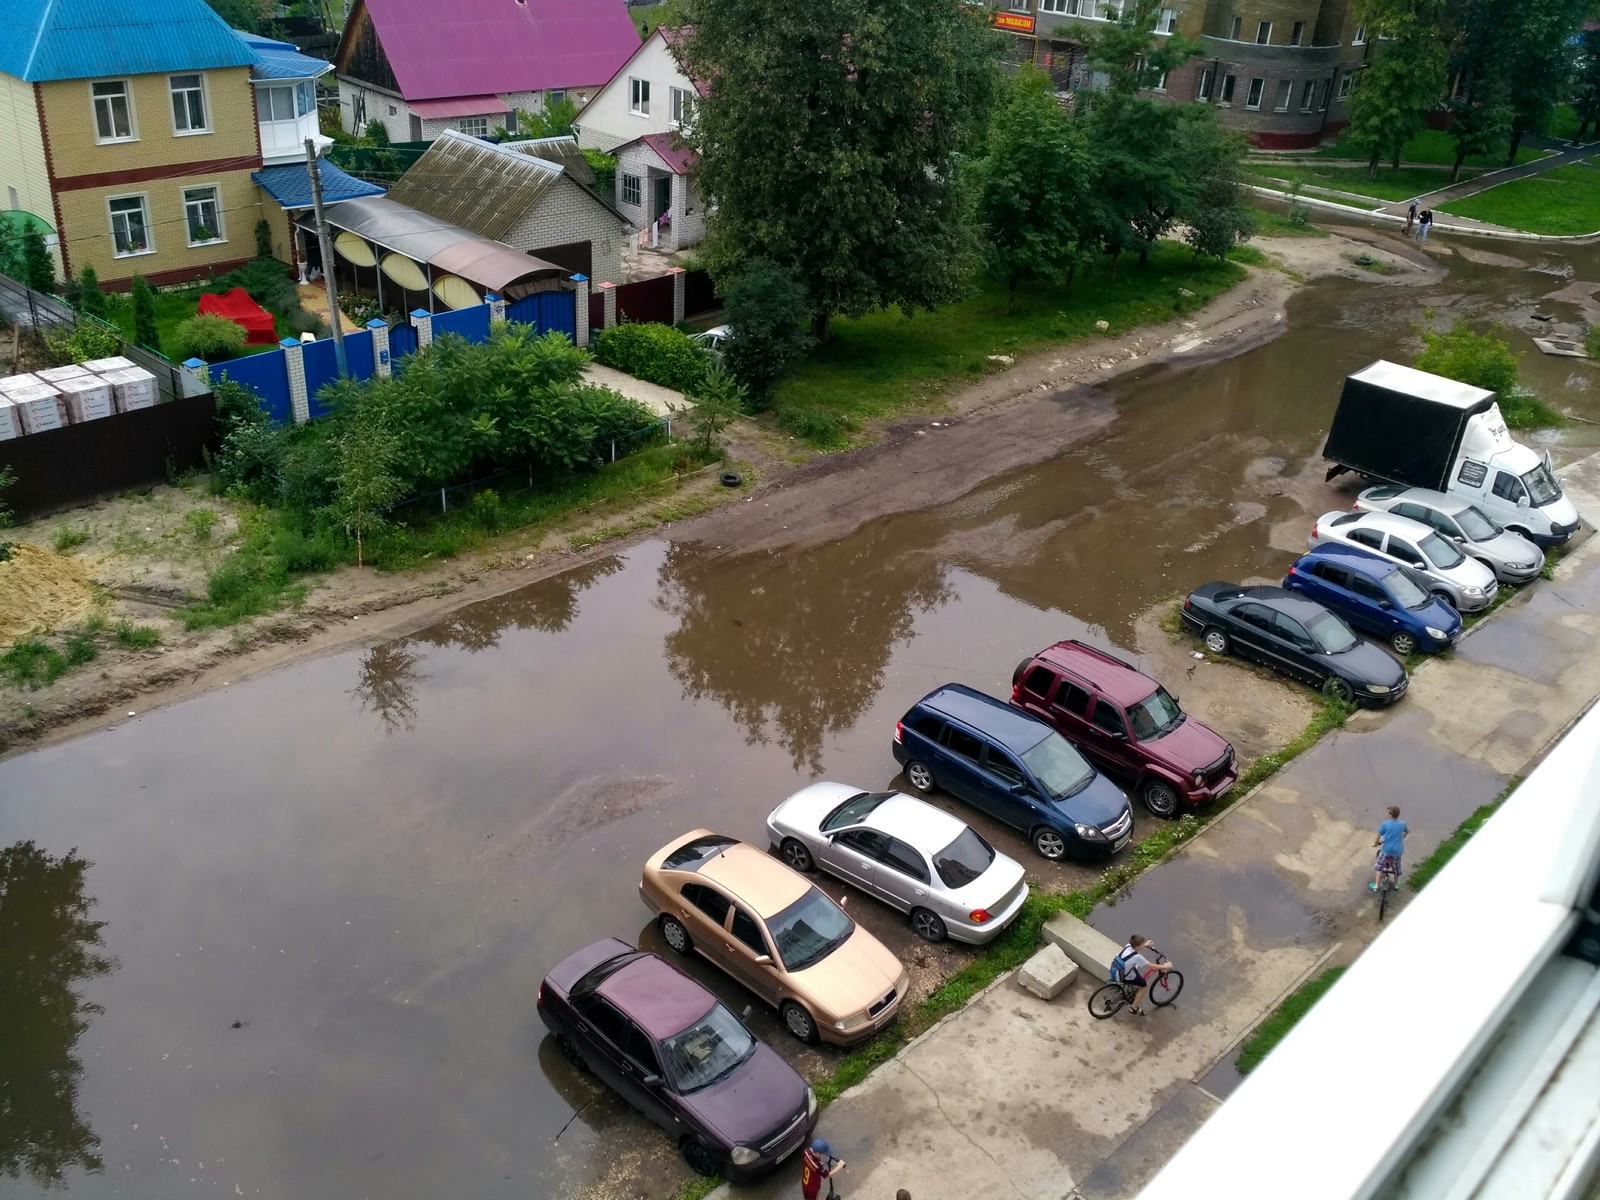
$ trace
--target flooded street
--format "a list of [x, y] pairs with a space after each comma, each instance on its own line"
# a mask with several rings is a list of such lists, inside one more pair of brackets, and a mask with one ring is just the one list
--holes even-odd
[[[702, 825], [761, 843], [766, 812], [816, 777], [880, 789], [897, 779], [889, 745], [895, 721], [918, 696], [952, 679], [1005, 695], [1018, 660], [1065, 636], [1135, 648], [1138, 622], [1156, 602], [1210, 579], [1281, 575], [1318, 513], [1349, 500], [1323, 485], [1319, 453], [1344, 375], [1379, 357], [1412, 358], [1410, 327], [1426, 308], [1505, 315], [1528, 381], [1559, 408], [1600, 421], [1600, 368], [1531, 352], [1527, 312], [1570, 281], [1499, 261], [1451, 259], [1439, 284], [1387, 287], [1337, 279], [1310, 286], [1291, 301], [1285, 335], [1240, 357], [1187, 370], [1153, 368], [1108, 390], [1117, 417], [1106, 430], [1047, 463], [1001, 475], [949, 505], [871, 522], [846, 538], [808, 549], [735, 554], [697, 541], [649, 540], [551, 580], [466, 608], [409, 637], [295, 666], [0, 763], [3, 955], [30, 968], [0, 972], [0, 1196], [34, 1196], [58, 1178], [73, 1196], [669, 1196], [688, 1174], [663, 1136], [553, 1052], [533, 1007], [539, 977], [564, 954], [608, 934], [659, 947], [636, 891], [642, 861], [672, 836]], [[922, 986], [963, 962], [966, 951], [916, 943], [899, 916], [855, 894], [846, 906], [907, 961]], [[1092, 871], [1043, 863], [1020, 839], [962, 811], [1041, 884], [1079, 887]], [[1494, 253], [1600, 280], [1600, 254], [1494, 245]], [[1600, 445], [1600, 427], [1575, 423], [1550, 437], [1559, 462]], [[755, 1030], [805, 1067], [834, 1052], [802, 1052], [757, 1008]], [[750, 1000], [704, 966], [690, 968], [739, 1009]], [[1570, 321], [1591, 301], [1572, 291], [1542, 308]], [[1202, 713], [1243, 748], [1263, 732]]]

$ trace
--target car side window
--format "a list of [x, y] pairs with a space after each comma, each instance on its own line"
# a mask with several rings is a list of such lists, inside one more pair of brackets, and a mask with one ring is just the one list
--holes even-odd
[[929, 882], [929, 875], [926, 863], [922, 855], [910, 846], [895, 839], [890, 839], [884, 858], [885, 865], [915, 880], [925, 884]]
[[592, 994], [583, 999], [578, 1006], [580, 1012], [593, 1028], [613, 1044], [617, 1049], [627, 1051], [631, 1024], [620, 1012], [602, 998]]
[[929, 715], [922, 715], [912, 721], [912, 727], [914, 731], [936, 742], [938, 741], [945, 725], [936, 717]]
[[756, 955], [769, 954], [761, 928], [758, 922], [741, 908], [735, 906], [733, 910], [732, 934]]
[[947, 726], [945, 744], [947, 749], [976, 763], [981, 755], [982, 745], [974, 736], [953, 726]]
[[1396, 515], [1415, 520], [1427, 520], [1419, 504], [1408, 502], [1403, 502], [1392, 507], [1389, 511]]
[[1025, 783], [1025, 776], [1019, 764], [1007, 754], [990, 746], [986, 754], [986, 765], [991, 772], [1010, 784]]
[[1251, 604], [1244, 604], [1235, 609], [1233, 615], [1243, 623], [1266, 632], [1272, 632], [1271, 612], [1262, 606]]
[[1390, 536], [1388, 543], [1388, 550], [1389, 554], [1409, 564], [1415, 565], [1427, 562], [1418, 549], [1410, 543], [1396, 536]]
[[1085, 689], [1064, 679], [1052, 706], [1081, 718], [1084, 714], [1089, 696]]
[[1305, 628], [1297, 621], [1281, 613], [1274, 613], [1274, 632], [1281, 638], [1297, 646], [1304, 646], [1311, 643], [1311, 639]]
[[1312, 570], [1313, 574], [1331, 584], [1345, 588], [1349, 588], [1349, 577], [1347, 571], [1342, 567], [1330, 562], [1322, 561], [1314, 564]]
[[1048, 696], [1055, 682], [1056, 677], [1054, 673], [1045, 667], [1039, 666], [1033, 668], [1026, 673], [1023, 682], [1023, 690], [1042, 703]]
[[1101, 699], [1096, 701], [1092, 719], [1094, 725], [1110, 733], [1117, 734], [1126, 734], [1126, 727], [1122, 714], [1111, 704], [1105, 700]]
[[1446, 537], [1455, 538], [1460, 538], [1462, 533], [1454, 520], [1445, 514], [1435, 510], [1418, 506], [1420, 514], [1419, 519], [1433, 528]]
[[1505, 500], [1515, 503], [1525, 494], [1522, 483], [1516, 476], [1504, 471], [1497, 471], [1492, 490], [1494, 495]]
[[1383, 542], [1382, 534], [1377, 531], [1369, 529], [1356, 529], [1351, 531], [1348, 537], [1351, 542], [1377, 550], [1381, 550]]
[[681, 895], [717, 926], [723, 926], [731, 903], [718, 892], [708, 886], [690, 883], [683, 886]]
[[1357, 596], [1376, 602], [1388, 599], [1387, 594], [1373, 581], [1363, 576], [1352, 574], [1350, 583], [1351, 589]]
[[889, 841], [886, 835], [876, 831], [867, 829], [848, 830], [837, 836], [834, 842], [873, 860], [881, 859], [886, 849]]

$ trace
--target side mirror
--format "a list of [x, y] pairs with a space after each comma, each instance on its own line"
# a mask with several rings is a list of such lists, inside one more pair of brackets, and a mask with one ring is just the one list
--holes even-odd
[[1422, 561], [1414, 561], [1410, 564], [1415, 568], [1421, 570], [1427, 570], [1427, 564]]
[[754, 962], [758, 965], [769, 965], [773, 962], [771, 956], [766, 954], [760, 954], [754, 957]]
[[1109, 735], [1113, 740], [1122, 741], [1126, 741], [1128, 736], [1126, 732], [1122, 730], [1113, 730], [1108, 731]]
[[741, 1015], [742, 1019], [747, 1020], [750, 1018], [753, 1012], [753, 1006], [748, 1004], [747, 1004], [743, 1010]]
[[1012, 782], [1009, 789], [1012, 795], [1023, 795], [1027, 794], [1029, 790], [1027, 784], [1020, 782]]
[[1517, 501], [1517, 506], [1520, 508], [1525, 508], [1529, 507], [1529, 500], [1526, 494], [1522, 494]]
[[1392, 609], [1392, 603], [1386, 599], [1382, 599], [1377, 603], [1380, 609], [1387, 611]]

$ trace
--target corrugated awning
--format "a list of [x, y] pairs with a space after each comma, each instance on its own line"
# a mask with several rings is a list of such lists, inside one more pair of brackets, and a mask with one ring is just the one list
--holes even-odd
[[411, 100], [407, 103], [414, 114], [425, 119], [447, 119], [468, 116], [502, 114], [512, 111], [510, 106], [496, 95], [474, 96], [427, 100]]
[[538, 198], [558, 182], [564, 169], [561, 164], [473, 138], [452, 130], [439, 137], [391, 188], [391, 199], [446, 221], [459, 224], [487, 238], [502, 238], [528, 212]]

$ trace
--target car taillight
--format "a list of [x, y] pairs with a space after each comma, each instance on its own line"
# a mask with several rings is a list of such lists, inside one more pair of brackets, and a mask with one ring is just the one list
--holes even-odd
[[542, 1005], [543, 997], [543, 983], [541, 980], [537, 990], [536, 1005]]
[[1314, 522], [1312, 534], [1313, 539], [1319, 536], [1319, 522]]
[[897, 721], [895, 728], [894, 737], [895, 744], [902, 744], [903, 740], [903, 722]]
[[1292, 566], [1291, 567], [1288, 572], [1289, 575], [1295, 575], [1298, 573], [1296, 567]]
[[1192, 611], [1192, 602], [1190, 598], [1186, 597], [1183, 603], [1183, 609], [1187, 611]]
[[985, 909], [979, 908], [969, 912], [969, 919], [976, 924], [982, 924], [992, 919], [992, 915]]

